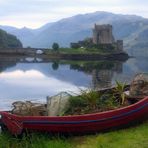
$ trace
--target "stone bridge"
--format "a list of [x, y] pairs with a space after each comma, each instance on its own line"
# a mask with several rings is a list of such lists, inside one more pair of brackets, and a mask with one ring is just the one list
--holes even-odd
[[15, 62], [28, 63], [43, 63], [51, 61], [51, 60], [46, 58], [45, 60], [44, 54], [50, 49], [33, 48], [12, 48], [10, 49], [0, 49], [0, 62], [9, 62], [13, 61], [13, 62], [17, 61]]
[[8, 54], [6, 55], [10, 54], [14, 54], [19, 55], [17, 54], [22, 55], [29, 55], [27, 56], [31, 55], [29, 56], [33, 55], [31, 56], [43, 54], [50, 49], [36, 48], [7, 48], [5, 49], [0, 49], [0, 54]]

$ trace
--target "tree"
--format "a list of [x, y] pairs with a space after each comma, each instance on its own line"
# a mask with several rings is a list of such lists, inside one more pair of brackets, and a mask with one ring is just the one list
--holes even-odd
[[22, 46], [22, 42], [21, 44], [20, 40], [17, 39], [16, 36], [9, 34], [3, 30], [0, 29], [0, 48], [18, 48], [16, 47], [21, 48]]
[[57, 43], [53, 43], [52, 48], [54, 51], [58, 51], [59, 47], [59, 44]]

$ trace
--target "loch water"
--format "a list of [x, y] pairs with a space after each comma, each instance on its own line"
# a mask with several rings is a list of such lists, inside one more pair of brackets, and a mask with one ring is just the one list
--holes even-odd
[[17, 101], [23, 101], [28, 100], [40, 102], [45, 102], [47, 96], [51, 96], [63, 91], [71, 93], [78, 93], [80, 89], [85, 89], [89, 87], [96, 89], [105, 88], [114, 85], [116, 80], [128, 83], [132, 80], [133, 76], [138, 73], [148, 72], [148, 62], [147, 58], [140, 57], [136, 58], [131, 58], [124, 62], [118, 61], [63, 61], [65, 60], [59, 61], [45, 61], [42, 59], [35, 59], [27, 57], [25, 59], [13, 57], [4, 57], [0, 59], [0, 110], [7, 110], [11, 108], [12, 102]]

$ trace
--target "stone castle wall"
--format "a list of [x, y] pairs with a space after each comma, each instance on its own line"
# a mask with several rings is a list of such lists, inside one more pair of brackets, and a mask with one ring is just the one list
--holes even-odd
[[93, 36], [92, 40], [93, 38], [93, 43], [97, 45], [106, 44], [106, 45], [108, 44], [112, 44], [118, 51], [122, 51], [123, 49], [123, 40], [119, 40], [115, 41], [112, 30], [112, 25], [108, 24], [101, 25], [97, 25], [95, 24], [93, 31]]
[[112, 26], [108, 24], [106, 25], [96, 25], [95, 23], [95, 26], [93, 30], [93, 43], [96, 44], [112, 44], [114, 42], [114, 38], [112, 34]]

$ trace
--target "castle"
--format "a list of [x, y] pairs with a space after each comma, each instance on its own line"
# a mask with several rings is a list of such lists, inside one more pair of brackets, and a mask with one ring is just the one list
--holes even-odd
[[115, 41], [112, 31], [112, 25], [108, 24], [100, 25], [96, 25], [95, 23], [93, 30], [93, 35], [92, 40], [93, 44], [99, 45], [103, 44], [110, 45], [108, 44], [112, 45], [117, 49], [121, 51], [122, 49], [123, 51], [123, 40], [119, 40]]
[[[96, 25], [95, 23], [93, 30], [93, 34], [92, 38], [88, 38], [87, 41], [88, 43], [88, 40], [90, 44], [99, 46], [103, 47], [104, 46], [106, 48], [110, 48], [111, 46], [118, 51], [122, 51], [123, 49], [123, 40], [119, 40], [115, 41], [112, 31], [112, 25], [108, 24], [100, 25]], [[82, 40], [84, 41], [79, 41], [76, 43], [71, 43], [71, 47], [74, 48], [85, 47], [86, 41], [87, 40]]]
[[96, 23], [93, 29], [93, 43], [96, 44], [112, 44], [114, 42], [114, 38], [112, 32], [112, 26], [108, 24], [106, 25], [96, 25]]

